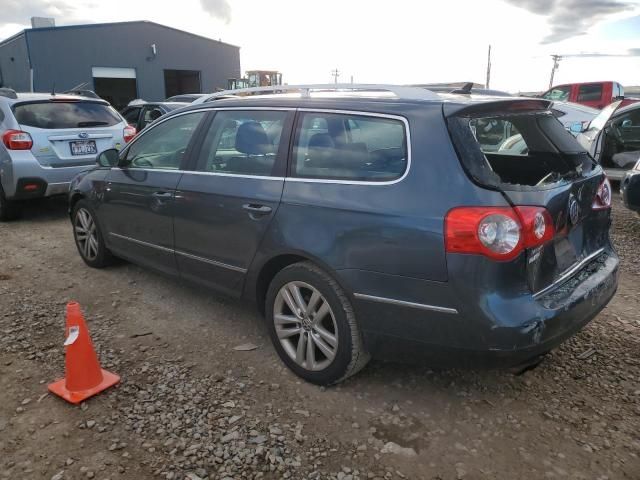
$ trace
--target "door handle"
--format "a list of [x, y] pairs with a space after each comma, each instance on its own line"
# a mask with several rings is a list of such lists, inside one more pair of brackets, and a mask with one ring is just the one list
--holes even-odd
[[254, 215], [266, 215], [270, 213], [271, 213], [272, 209], [271, 207], [265, 205], [255, 204], [245, 204], [244, 206], [243, 204], [243, 209], [249, 212]]
[[173, 196], [173, 192], [159, 191], [157, 192], [155, 192], [151, 195], [154, 197], [162, 199], [167, 199], [172, 197]]

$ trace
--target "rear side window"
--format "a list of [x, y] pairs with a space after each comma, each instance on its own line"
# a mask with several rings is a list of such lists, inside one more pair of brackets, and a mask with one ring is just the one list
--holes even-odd
[[294, 149], [293, 176], [304, 178], [349, 180], [358, 181], [390, 181], [401, 177], [407, 168], [408, 158], [405, 124], [399, 120], [379, 117], [318, 112], [304, 112], [301, 117]]
[[591, 84], [589, 85], [583, 85], [579, 86], [578, 97], [578, 101], [597, 101], [601, 99], [602, 95], [602, 84]]
[[103, 127], [116, 125], [123, 121], [112, 107], [101, 103], [80, 101], [64, 102], [54, 101], [56, 102], [40, 102], [16, 104], [13, 108], [14, 115], [19, 125], [45, 129], [57, 129]]
[[288, 112], [280, 111], [237, 111], [218, 111], [203, 143], [198, 166], [199, 170], [216, 173], [243, 175], [268, 176], [272, 175], [279, 149], [284, 123]]

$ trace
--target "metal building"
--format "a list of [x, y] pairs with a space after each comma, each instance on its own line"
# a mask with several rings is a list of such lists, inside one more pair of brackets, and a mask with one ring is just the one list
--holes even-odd
[[0, 86], [11, 87], [18, 91], [51, 91], [62, 92], [84, 84], [84, 88], [93, 90], [119, 109], [135, 97], [150, 101], [159, 101], [175, 94], [208, 92], [226, 88], [227, 79], [240, 77], [239, 47], [148, 21], [127, 22], [36, 28], [27, 29], [5, 40], [0, 42]]

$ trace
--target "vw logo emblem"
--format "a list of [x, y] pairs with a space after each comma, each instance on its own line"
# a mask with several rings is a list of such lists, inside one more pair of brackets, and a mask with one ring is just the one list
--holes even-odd
[[578, 202], [575, 196], [571, 195], [569, 199], [569, 218], [572, 224], [576, 225], [579, 220], [580, 216], [580, 207]]
[[87, 132], [82, 132], [78, 134], [78, 137], [84, 139], [88, 138], [88, 136], [89, 136]]

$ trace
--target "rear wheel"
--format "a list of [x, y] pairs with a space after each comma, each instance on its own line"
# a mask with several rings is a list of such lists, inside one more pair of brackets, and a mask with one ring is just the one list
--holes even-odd
[[369, 354], [365, 351], [351, 303], [337, 282], [324, 271], [313, 264], [305, 262], [292, 265], [279, 272], [270, 284], [266, 300], [266, 314], [268, 327], [273, 344], [284, 363], [296, 374], [309, 382], [321, 385], [337, 383], [356, 373], [365, 366], [369, 359]]
[[101, 268], [112, 264], [114, 259], [111, 253], [106, 247], [102, 233], [95, 217], [94, 211], [86, 200], [80, 200], [73, 206], [72, 219], [74, 238], [78, 251], [86, 264], [94, 268]]
[[21, 214], [22, 209], [20, 203], [15, 201], [7, 200], [1, 185], [0, 186], [0, 221], [6, 221], [13, 220], [19, 217]]

